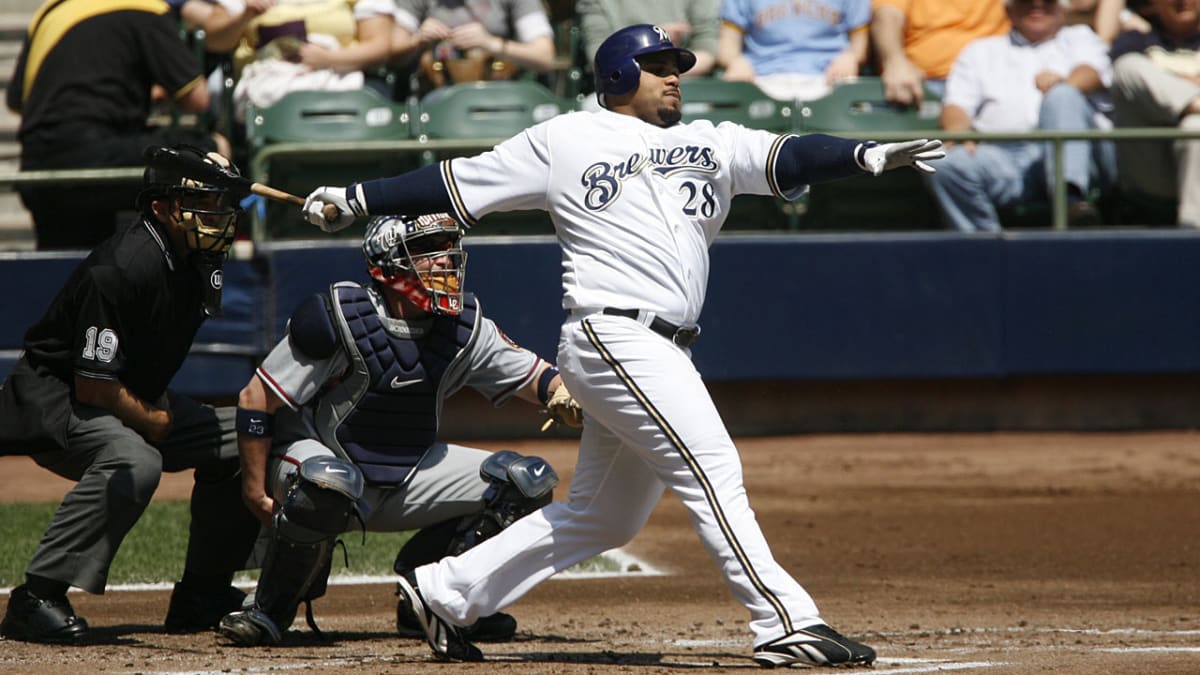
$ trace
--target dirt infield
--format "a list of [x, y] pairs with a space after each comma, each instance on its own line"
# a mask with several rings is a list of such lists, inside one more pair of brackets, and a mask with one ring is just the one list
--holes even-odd
[[[778, 559], [807, 587], [831, 625], [878, 648], [877, 673], [920, 673], [952, 670], [987, 673], [1198, 673], [1200, 665], [1200, 434], [1167, 432], [1126, 434], [825, 435], [740, 440], [749, 497]], [[431, 660], [424, 643], [391, 635], [394, 598], [389, 585], [335, 586], [315, 609], [330, 642], [317, 641], [307, 629], [291, 633], [287, 647], [235, 650], [212, 634], [173, 636], [159, 632], [167, 597], [163, 591], [71, 596], [76, 608], [95, 628], [89, 645], [67, 648], [0, 642], [0, 671], [40, 674], [71, 672], [158, 673], [260, 673], [298, 670], [323, 673], [624, 673], [719, 672], [753, 669], [745, 612], [733, 601], [701, 548], [678, 501], [669, 495], [627, 550], [670, 575], [547, 582], [509, 609], [521, 622], [520, 640], [506, 645], [482, 645], [488, 663], [443, 665]], [[56, 498], [69, 484], [51, 480], [27, 458], [1, 459], [2, 500]], [[543, 454], [569, 479], [574, 449], [542, 441], [483, 445]], [[186, 496], [187, 476], [166, 479], [159, 497]]]

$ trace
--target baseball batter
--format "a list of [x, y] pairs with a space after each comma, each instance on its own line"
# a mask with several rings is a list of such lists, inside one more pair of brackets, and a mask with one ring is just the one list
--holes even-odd
[[[681, 123], [680, 74], [695, 64], [694, 54], [674, 46], [664, 29], [646, 24], [622, 28], [607, 39], [596, 53], [597, 94], [604, 111], [565, 114], [534, 126], [478, 156], [453, 159], [399, 176], [313, 191], [304, 207], [307, 219], [326, 229], [337, 229], [368, 213], [451, 211], [468, 224], [493, 211], [542, 208], [550, 213], [562, 249], [565, 320], [561, 330], [557, 363], [565, 383], [586, 413], [578, 459], [567, 502], [552, 502], [467, 553], [418, 568], [399, 582], [422, 620], [435, 655], [451, 660], [479, 660], [482, 654], [457, 629], [513, 603], [544, 580], [578, 562], [628, 542], [641, 529], [666, 488], [688, 508], [693, 525], [736, 598], [749, 610], [755, 660], [762, 665], [867, 665], [876, 658], [873, 649], [840, 635], [827, 625], [810, 595], [774, 560], [747, 500], [738, 453], [690, 357], [706, 292], [710, 247], [727, 215], [733, 195], [744, 193], [797, 197], [809, 183], [909, 166], [932, 173], [928, 161], [944, 157], [939, 140], [918, 140], [883, 145], [822, 135], [778, 135], [729, 123]], [[321, 211], [331, 203], [341, 214], [328, 220]]]

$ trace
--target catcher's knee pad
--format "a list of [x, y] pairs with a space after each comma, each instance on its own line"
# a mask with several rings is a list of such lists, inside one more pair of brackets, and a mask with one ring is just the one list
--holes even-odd
[[307, 459], [291, 478], [285, 495], [274, 516], [271, 540], [256, 592], [255, 606], [272, 619], [282, 632], [293, 622], [300, 601], [310, 601], [324, 594], [326, 577], [330, 569], [332, 550], [339, 534], [347, 530], [353, 517], [364, 519], [359, 503], [363, 487], [363, 477], [357, 466], [341, 458], [321, 456]]
[[480, 465], [480, 475], [489, 485], [484, 495], [484, 509], [478, 513], [462, 520], [450, 546], [448, 555], [457, 555], [483, 541], [509, 526], [518, 519], [551, 503], [553, 488], [558, 484], [558, 477], [555, 471], [544, 459], [534, 456], [524, 456], [512, 451], [505, 450], [492, 454]]

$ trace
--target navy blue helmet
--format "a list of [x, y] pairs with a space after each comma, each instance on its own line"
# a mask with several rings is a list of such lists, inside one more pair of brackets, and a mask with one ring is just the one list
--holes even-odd
[[605, 104], [605, 95], [619, 96], [635, 91], [640, 79], [641, 68], [636, 59], [641, 56], [661, 52], [673, 52], [677, 57], [680, 74], [689, 70], [696, 64], [696, 56], [689, 50], [675, 46], [666, 30], [652, 24], [637, 24], [620, 29], [608, 37], [597, 50], [594, 61], [596, 92], [601, 105]]

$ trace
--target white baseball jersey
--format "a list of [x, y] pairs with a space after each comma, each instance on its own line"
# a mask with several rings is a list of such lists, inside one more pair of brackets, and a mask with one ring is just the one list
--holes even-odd
[[459, 216], [468, 224], [493, 211], [537, 209], [549, 211], [563, 248], [565, 310], [615, 306], [649, 310], [676, 324], [695, 324], [704, 303], [709, 265], [708, 249], [727, 216], [733, 195], [745, 193], [796, 198], [801, 190], [785, 196], [774, 182], [775, 157], [787, 137], [728, 123], [715, 126], [705, 120], [660, 129], [633, 116], [604, 111], [563, 114], [533, 127], [478, 156], [451, 160], [443, 164], [444, 178]]

